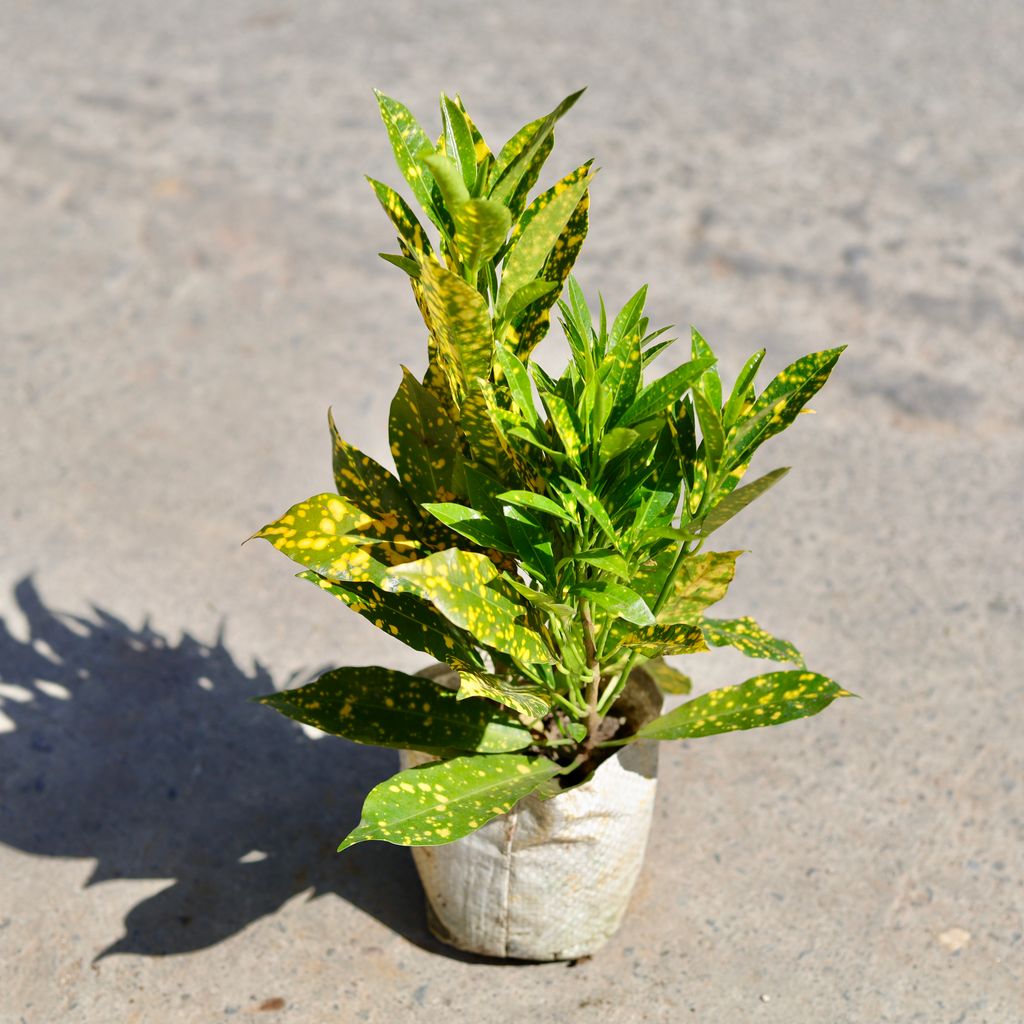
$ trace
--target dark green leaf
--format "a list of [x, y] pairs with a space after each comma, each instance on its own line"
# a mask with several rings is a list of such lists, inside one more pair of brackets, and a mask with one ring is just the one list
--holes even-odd
[[575, 526], [576, 520], [569, 512], [557, 503], [541, 494], [523, 490], [510, 490], [497, 495], [499, 500], [508, 502], [554, 516]]
[[372, 178], [367, 177], [381, 205], [396, 228], [402, 241], [413, 251], [430, 255], [432, 250], [429, 240], [418, 219], [403, 198], [388, 186]]
[[720, 462], [724, 448], [725, 437], [721, 420], [718, 410], [705, 396], [700, 389], [696, 388], [692, 392], [692, 401], [703, 436], [705, 455], [710, 472], [714, 473]]
[[711, 363], [706, 357], [683, 364], [644, 388], [630, 407], [616, 420], [615, 425], [628, 427], [648, 417], [662, 412], [675, 404], [682, 395]]
[[729, 430], [735, 423], [743, 411], [748, 391], [752, 386], [758, 369], [765, 355], [765, 349], [761, 349], [749, 358], [738, 376], [724, 410], [723, 421], [725, 429]]
[[259, 702], [273, 707], [294, 720], [359, 743], [436, 753], [453, 750], [486, 753], [505, 753], [524, 749], [533, 742], [529, 730], [506, 712], [484, 703], [468, 704], [459, 701], [455, 691], [445, 689], [432, 680], [374, 666], [337, 669], [304, 686], [258, 698]]

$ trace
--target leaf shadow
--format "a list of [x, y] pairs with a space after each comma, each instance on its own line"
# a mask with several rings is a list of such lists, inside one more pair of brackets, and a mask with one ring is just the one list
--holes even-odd
[[420, 884], [407, 849], [377, 843], [360, 845], [338, 857], [336, 843], [358, 819], [365, 792], [397, 768], [397, 752], [360, 746], [332, 737], [310, 739], [298, 725], [247, 699], [276, 689], [273, 678], [259, 662], [246, 670], [225, 646], [222, 632], [209, 644], [186, 633], [173, 642], [146, 624], [136, 628], [98, 607], [86, 616], [67, 615], [46, 607], [31, 576], [14, 586], [14, 600], [27, 625], [28, 639], [18, 639], [0, 617], [0, 675], [6, 731], [0, 732], [0, 842], [33, 855], [96, 860], [87, 886], [114, 879], [167, 879], [172, 884], [138, 903], [125, 917], [124, 930], [96, 959], [118, 953], [166, 956], [208, 948], [276, 910], [296, 894], [338, 895], [423, 949], [457, 957], [427, 932]]

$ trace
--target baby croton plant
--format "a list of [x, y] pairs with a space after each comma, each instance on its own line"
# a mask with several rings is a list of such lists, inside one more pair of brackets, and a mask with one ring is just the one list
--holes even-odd
[[[403, 104], [378, 93], [380, 111], [401, 172], [425, 220], [390, 186], [370, 178], [370, 185], [398, 234], [398, 253], [381, 255], [407, 275], [427, 329], [428, 363], [423, 379], [406, 368], [390, 407], [389, 434], [394, 473], [341, 439], [330, 414], [335, 491], [304, 499], [257, 533], [304, 568], [300, 575], [384, 631], [457, 672], [457, 690], [432, 679], [377, 666], [338, 668], [299, 688], [259, 698], [293, 719], [357, 742], [427, 752], [435, 759], [397, 774], [368, 793], [360, 822], [338, 849], [371, 839], [411, 846], [457, 841], [533, 793], [546, 798], [587, 780], [601, 761], [629, 742], [693, 738], [777, 724], [816, 714], [848, 691], [806, 667], [798, 650], [748, 618], [710, 618], [705, 611], [725, 596], [741, 552], [710, 550], [712, 534], [785, 475], [781, 467], [746, 483], [747, 469], [760, 446], [788, 427], [829, 376], [840, 347], [799, 358], [759, 391], [755, 379], [765, 351], [752, 355], [726, 390], [711, 346], [693, 330], [685, 362], [655, 378], [650, 366], [675, 341], [650, 325], [642, 287], [613, 315], [588, 302], [570, 272], [587, 233], [591, 160], [534, 196], [559, 120], [577, 101], [578, 92], [520, 130], [495, 154], [457, 98], [440, 97], [441, 135], [432, 141]], [[691, 681], [662, 659], [724, 646], [790, 666], [695, 698], [640, 726], [617, 712], [624, 689], [644, 671], [665, 693], [687, 694]], [[550, 376], [533, 357], [556, 309], [572, 356], [559, 376]]]

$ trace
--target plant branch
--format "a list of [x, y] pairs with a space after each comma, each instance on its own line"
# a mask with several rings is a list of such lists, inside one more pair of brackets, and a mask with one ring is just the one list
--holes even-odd
[[600, 682], [601, 676], [600, 665], [597, 659], [594, 637], [594, 626], [589, 603], [585, 598], [580, 604], [581, 618], [587, 666], [592, 673], [588, 688], [587, 701], [587, 735], [583, 750], [584, 754], [589, 753], [597, 741], [597, 734], [601, 718], [599, 711]]

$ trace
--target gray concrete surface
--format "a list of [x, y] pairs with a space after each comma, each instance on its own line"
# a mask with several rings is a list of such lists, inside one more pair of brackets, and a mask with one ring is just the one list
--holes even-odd
[[[0, 294], [4, 527], [0, 537], [0, 1020], [5, 1024], [262, 1021], [705, 1021], [717, 1024], [1017, 1024], [1024, 1019], [1022, 971], [1022, 438], [1024, 11], [1018, 3], [434, 3], [8, 3], [0, 5]], [[369, 90], [379, 85], [430, 119], [440, 89], [458, 90], [495, 141], [581, 83], [591, 90], [559, 133], [554, 171], [596, 155], [592, 234], [579, 269], [584, 284], [619, 302], [646, 279], [656, 318], [699, 326], [731, 368], [763, 343], [773, 370], [798, 354], [842, 340], [851, 346], [816, 410], [761, 458], [796, 470], [722, 541], [751, 549], [727, 605], [798, 641], [813, 664], [863, 695], [807, 723], [665, 748], [658, 814], [644, 874], [622, 933], [594, 960], [574, 966], [484, 965], [450, 954], [428, 938], [408, 852], [376, 844], [333, 856], [368, 787], [393, 769], [393, 755], [308, 736], [244, 698], [328, 663], [421, 662], [298, 580], [275, 552], [238, 542], [275, 513], [329, 483], [326, 407], [330, 403], [352, 440], [384, 458], [386, 410], [402, 362], [423, 366], [424, 340], [403, 280], [374, 257], [392, 237], [360, 175], [397, 180]], [[722, 654], [692, 666], [702, 688], [739, 679], [752, 666]]]

